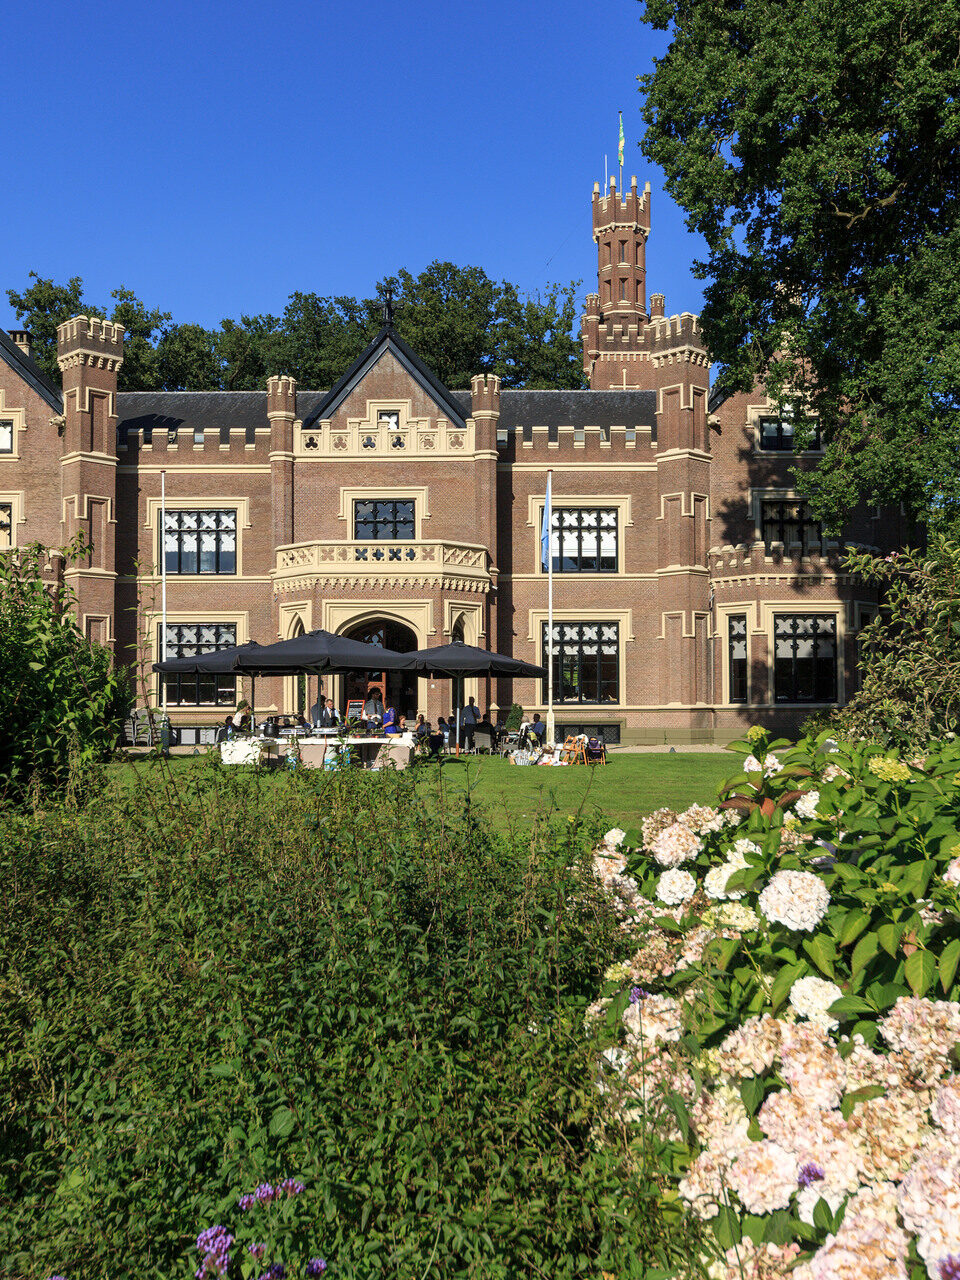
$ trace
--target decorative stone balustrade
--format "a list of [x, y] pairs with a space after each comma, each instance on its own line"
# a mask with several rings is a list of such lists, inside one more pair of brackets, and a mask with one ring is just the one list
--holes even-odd
[[471, 418], [465, 427], [444, 418], [401, 419], [397, 425], [389, 426], [375, 419], [351, 419], [347, 425], [333, 426], [329, 420], [323, 420], [308, 427], [302, 427], [297, 436], [297, 454], [304, 457], [329, 457], [341, 460], [370, 458], [403, 460], [415, 456], [462, 458], [473, 453], [475, 448], [474, 426]]
[[441, 541], [399, 541], [356, 540], [352, 541], [319, 541], [286, 546], [278, 549], [274, 580], [276, 593], [308, 589], [314, 585], [333, 586], [371, 586], [446, 587], [454, 589], [486, 592], [491, 586], [487, 549], [479, 546]]

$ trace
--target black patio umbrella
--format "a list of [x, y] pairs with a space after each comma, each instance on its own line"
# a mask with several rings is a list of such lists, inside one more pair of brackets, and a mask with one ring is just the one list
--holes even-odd
[[462, 681], [467, 676], [483, 674], [522, 677], [546, 678], [546, 668], [508, 656], [467, 645], [461, 641], [454, 641], [447, 645], [420, 650], [403, 656], [413, 660], [410, 668], [423, 675], [435, 675], [456, 680], [457, 714], [456, 730], [458, 749], [459, 741], [460, 714], [462, 703]]
[[411, 670], [413, 654], [403, 654], [322, 630], [315, 631], [270, 645], [260, 645], [254, 642], [153, 664], [153, 670], [166, 674], [233, 674], [250, 676], [253, 725], [255, 730], [255, 676], [334, 673], [360, 671]]

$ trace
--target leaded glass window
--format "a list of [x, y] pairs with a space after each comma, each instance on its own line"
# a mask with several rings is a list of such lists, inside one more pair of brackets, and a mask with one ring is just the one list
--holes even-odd
[[[759, 420], [759, 446], [762, 451], [795, 452], [795, 424], [790, 417], [764, 417]], [[806, 446], [807, 450], [819, 450], [821, 445], [819, 424], [816, 426]]]
[[415, 502], [411, 500], [356, 500], [354, 504], [354, 540], [367, 539], [393, 541], [415, 538]]
[[234, 509], [184, 510], [168, 510], [164, 514], [164, 552], [167, 572], [179, 574], [234, 574], [236, 570], [237, 515]]
[[791, 500], [762, 500], [761, 505], [762, 539], [768, 554], [774, 542], [781, 542], [787, 551], [791, 545], [799, 544], [804, 555], [809, 554], [815, 547], [819, 552], [822, 542], [822, 528], [820, 522], [814, 518], [806, 501]]
[[[236, 700], [236, 679], [233, 675], [205, 674], [162, 674], [160, 679], [166, 681], [167, 705], [233, 706]], [[188, 657], [232, 647], [237, 643], [237, 624], [210, 623], [168, 624], [166, 628], [165, 659]], [[162, 645], [163, 629], [161, 625], [158, 637], [158, 651]]]
[[[554, 703], [619, 703], [619, 624], [615, 622], [562, 622], [553, 625]], [[549, 660], [548, 624], [544, 623], [542, 629], [542, 655], [544, 665]], [[544, 701], [547, 697], [547, 682], [544, 680]]]
[[617, 572], [618, 546], [618, 508], [563, 508], [554, 508], [551, 520], [551, 551], [554, 573], [613, 573]]
[[813, 702], [824, 703], [835, 702], [837, 693], [836, 615], [776, 615], [774, 622], [774, 692], [776, 702], [797, 703]]
[[747, 698], [748, 653], [747, 628], [747, 615], [735, 615], [728, 619], [729, 684], [729, 702], [734, 703], [745, 703]]

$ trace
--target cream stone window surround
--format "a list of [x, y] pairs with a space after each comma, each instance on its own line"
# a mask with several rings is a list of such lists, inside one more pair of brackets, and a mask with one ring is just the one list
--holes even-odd
[[393, 486], [346, 486], [340, 488], [340, 503], [338, 519], [348, 523], [349, 533], [349, 540], [353, 540], [354, 502], [359, 501], [414, 501], [415, 538], [411, 541], [424, 541], [422, 522], [430, 518], [430, 512], [428, 506], [428, 486], [395, 485]]
[[[792, 487], [759, 487], [750, 489], [749, 517], [753, 525], [754, 533], [754, 542], [763, 545], [763, 528], [762, 507], [763, 501], [789, 502], [804, 502], [809, 501]], [[821, 554], [838, 549], [840, 544], [837, 540], [823, 535], [821, 542]], [[771, 553], [766, 552], [766, 558], [770, 559]], [[789, 548], [784, 547], [784, 553], [788, 552]]]
[[[756, 624], [757, 605], [755, 601], [746, 601], [739, 603], [726, 602], [716, 606], [716, 623], [715, 638], [719, 640], [721, 673], [721, 704], [735, 708], [749, 708], [752, 689], [751, 639], [758, 631]], [[747, 624], [746, 638], [747, 644], [747, 701], [732, 703], [730, 699], [729, 630], [729, 619], [734, 616], [746, 616]]]
[[[185, 496], [168, 494], [165, 503], [167, 512], [185, 510], [236, 509], [236, 572], [225, 576], [236, 582], [243, 577], [243, 542], [242, 531], [252, 527], [250, 517], [250, 498], [246, 496]], [[143, 581], [159, 580], [162, 568], [153, 558], [159, 554], [161, 533], [160, 526], [162, 505], [160, 497], [151, 496], [146, 499], [146, 520], [143, 528], [150, 531], [151, 563], [155, 564], [155, 573], [141, 575]], [[213, 582], [217, 581], [218, 575], [211, 574], [169, 575], [179, 581], [209, 580]]]
[[[553, 610], [553, 620], [555, 624], [560, 622], [598, 624], [614, 622], [618, 624], [618, 696], [616, 704], [575, 704], [606, 707], [621, 713], [625, 702], [626, 658], [626, 645], [635, 639], [633, 632], [633, 609], [618, 610], [581, 607]], [[536, 657], [532, 660], [539, 665], [547, 666], [547, 653], [542, 640], [543, 626], [548, 622], [548, 610], [544, 608], [528, 610], [528, 631], [527, 640], [535, 645]]]
[[[801, 710], [823, 706], [843, 705], [845, 701], [845, 688], [844, 657], [847, 633], [847, 608], [843, 601], [835, 600], [819, 600], [807, 597], [791, 601], [763, 602], [756, 606], [759, 616], [759, 629], [767, 638], [767, 679], [768, 701], [767, 706], [783, 710]], [[835, 616], [835, 659], [837, 666], [836, 703], [818, 703], [814, 702], [788, 703], [776, 702], [773, 697], [775, 648], [774, 621], [777, 615], [808, 616], [812, 615]], [[751, 630], [748, 621], [748, 635]]]
[[24, 491], [0, 491], [0, 505], [9, 505], [11, 510], [10, 531], [10, 549], [15, 548], [21, 543], [17, 535], [17, 526], [26, 523]]
[[[554, 493], [551, 500], [552, 512], [567, 509], [594, 508], [600, 507], [617, 510], [617, 567], [616, 572], [563, 574], [555, 573], [554, 579], [600, 580], [624, 577], [624, 561], [625, 529], [633, 527], [632, 512], [632, 499], [630, 495], [585, 494], [569, 495], [558, 495]], [[528, 499], [527, 527], [535, 530], [531, 543], [535, 569], [541, 565], [541, 534], [545, 503], [545, 494], [529, 494]], [[534, 572], [535, 579], [543, 576]]]
[[823, 452], [822, 437], [820, 448], [807, 448], [798, 454], [796, 450], [765, 450], [761, 448], [761, 419], [769, 418], [777, 415], [779, 408], [778, 402], [768, 400], [762, 405], [748, 405], [746, 412], [747, 427], [751, 439], [753, 452], [759, 457], [781, 458], [792, 456], [801, 457], [805, 455], [821, 456]]
[[19, 435], [27, 430], [26, 411], [23, 406], [7, 405], [5, 391], [0, 386], [0, 421], [12, 423], [11, 436], [11, 450], [0, 453], [0, 466], [5, 462], [18, 460], [21, 455]]
[[[236, 624], [237, 645], [245, 643], [249, 640], [249, 611], [222, 611], [207, 609], [189, 611], [180, 609], [172, 610], [168, 606], [167, 615], [167, 626], [206, 624]], [[159, 628], [163, 619], [161, 611], [154, 606], [139, 615], [141, 634], [145, 639], [146, 661], [147, 670], [152, 672], [152, 664], [157, 661]]]

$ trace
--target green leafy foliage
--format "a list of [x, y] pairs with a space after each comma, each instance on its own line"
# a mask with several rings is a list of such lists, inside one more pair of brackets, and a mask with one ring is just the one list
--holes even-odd
[[492, 835], [472, 801], [442, 804], [428, 825], [410, 774], [291, 774], [261, 786], [210, 761], [178, 788], [166, 772], [148, 774], [135, 794], [90, 808], [7, 816], [0, 853], [0, 1097], [0, 1251], [11, 1274], [38, 1280], [53, 1271], [76, 1280], [193, 1274], [198, 1231], [225, 1222], [242, 1246], [265, 1238], [262, 1218], [238, 1209], [238, 1195], [290, 1175], [306, 1185], [271, 1227], [289, 1258], [322, 1253], [338, 1277], [571, 1277], [610, 1271], [627, 1278], [682, 1256], [684, 1233], [667, 1229], [654, 1185], [633, 1173], [622, 1146], [591, 1139], [600, 1101], [584, 1012], [609, 952], [618, 946], [618, 924], [584, 867], [595, 833], [581, 822], [565, 822], [513, 841]]
[[840, 736], [862, 738], [906, 750], [923, 751], [929, 741], [957, 731], [960, 714], [960, 544], [934, 533], [926, 550], [909, 550], [883, 558], [866, 553], [851, 551], [844, 567], [864, 581], [877, 584], [882, 602], [878, 615], [858, 636], [861, 689], [845, 708], [818, 719], [817, 727], [830, 724]]
[[31, 785], [46, 791], [63, 788], [71, 777], [78, 782], [90, 767], [109, 758], [118, 743], [120, 728], [132, 705], [132, 691], [126, 678], [114, 671], [111, 651], [86, 641], [69, 609], [70, 595], [56, 582], [57, 565], [86, 555], [81, 542], [52, 557], [38, 545], [0, 555], [0, 720], [0, 776], [7, 799], [21, 799]]
[[[191, 323], [171, 323], [171, 314], [147, 307], [128, 289], [115, 290], [111, 318], [127, 327], [120, 381], [122, 390], [246, 390], [262, 388], [270, 373], [290, 373], [303, 388], [330, 388], [379, 330], [383, 322], [383, 301], [389, 288], [395, 303], [395, 328], [446, 387], [467, 388], [473, 375], [490, 371], [501, 376], [504, 386], [579, 388], [584, 385], [579, 343], [574, 331], [578, 320], [577, 284], [547, 286], [542, 296], [523, 296], [512, 283], [492, 281], [481, 268], [434, 261], [416, 276], [404, 270], [379, 282], [375, 298], [327, 297], [298, 291], [291, 294], [282, 315], [242, 315], [239, 320], [225, 318], [215, 330]], [[83, 280], [74, 276], [63, 286], [30, 272], [32, 283], [22, 291], [7, 290], [10, 303], [33, 335], [33, 356], [52, 380], [61, 380], [56, 359], [56, 326], [79, 312], [104, 317], [105, 310], [83, 299]]]
[[642, 78], [645, 153], [665, 170], [667, 187], [708, 247], [698, 272], [707, 282], [701, 320], [711, 357], [721, 365], [718, 391], [751, 390], [758, 382], [819, 417], [827, 449], [815, 473], [797, 475], [832, 528], [858, 500], [903, 502], [919, 519], [956, 519], [960, 494], [960, 453], [956, 447], [960, 395], [960, 151], [960, 76], [956, 59], [957, 6], [950, 2], [933, 10], [919, 0], [867, 0], [855, 6], [804, 0], [704, 3], [700, 0], [646, 0], [644, 21], [670, 34], [670, 45], [653, 73]]

